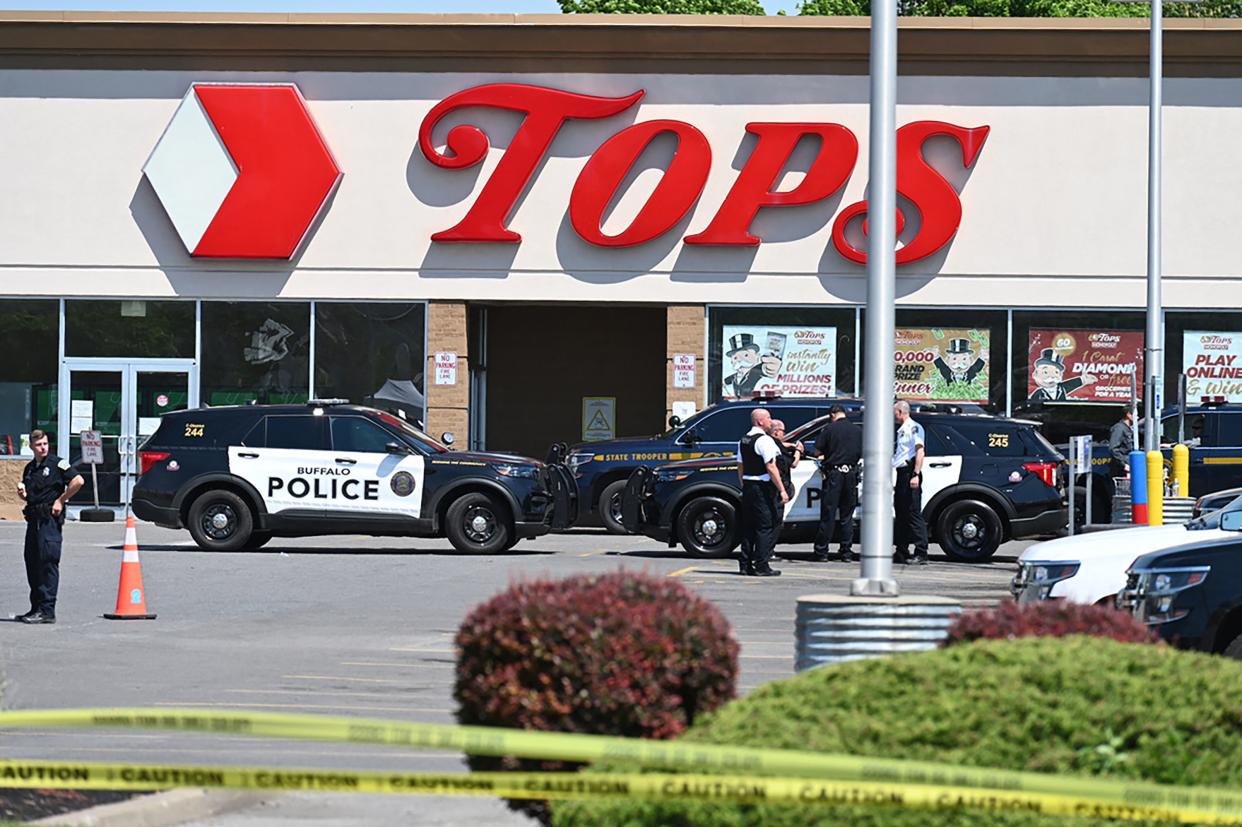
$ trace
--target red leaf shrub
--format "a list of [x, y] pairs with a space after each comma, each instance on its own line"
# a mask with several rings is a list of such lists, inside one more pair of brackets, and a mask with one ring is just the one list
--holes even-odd
[[[458, 655], [454, 693], [461, 724], [666, 739], [680, 734], [702, 713], [717, 708], [735, 696], [739, 647], [719, 609], [679, 584], [662, 578], [620, 572], [518, 583], [472, 610], [455, 636]], [[578, 764], [469, 756], [471, 769], [564, 770]], [[509, 802], [511, 806], [543, 820], [547, 814], [542, 802]]]
[[1011, 600], [1004, 600], [996, 609], [977, 610], [963, 613], [951, 626], [942, 645], [947, 646], [982, 639], [1009, 639], [1023, 637], [1058, 637], [1080, 635], [1109, 638], [1121, 642], [1154, 643], [1159, 640], [1148, 627], [1132, 615], [1108, 606], [1079, 604], [1058, 600], [1020, 605]]

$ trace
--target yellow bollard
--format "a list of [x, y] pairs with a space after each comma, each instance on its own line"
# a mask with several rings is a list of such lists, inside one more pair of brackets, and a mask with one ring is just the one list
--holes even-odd
[[1177, 486], [1177, 494], [1181, 497], [1190, 497], [1189, 478], [1189, 448], [1183, 444], [1177, 444], [1172, 447], [1172, 477]]
[[1163, 524], [1163, 502], [1164, 476], [1163, 455], [1161, 451], [1151, 450], [1146, 454], [1148, 505], [1148, 526], [1159, 526]]

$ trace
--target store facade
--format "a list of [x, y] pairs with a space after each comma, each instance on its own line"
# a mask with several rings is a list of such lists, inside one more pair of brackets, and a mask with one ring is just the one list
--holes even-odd
[[[0, 17], [0, 275], [0, 455], [17, 458], [31, 429], [53, 432], [58, 450], [73, 457], [85, 426], [103, 431], [108, 461], [100, 496], [122, 502], [139, 470], [136, 448], [164, 412], [188, 406], [340, 398], [395, 407], [465, 445], [542, 455], [552, 441], [655, 433], [669, 416], [756, 391], [809, 395], [857, 393], [863, 356], [867, 92], [865, 19], [95, 15], [6, 13]], [[903, 20], [899, 123], [898, 394], [1042, 418], [1052, 431], [1107, 427], [1142, 373], [1146, 179], [1146, 21]], [[1230, 242], [1242, 180], [1233, 147], [1242, 129], [1242, 26], [1173, 21], [1166, 37], [1165, 378], [1189, 372], [1196, 392], [1242, 398], [1242, 283]]]

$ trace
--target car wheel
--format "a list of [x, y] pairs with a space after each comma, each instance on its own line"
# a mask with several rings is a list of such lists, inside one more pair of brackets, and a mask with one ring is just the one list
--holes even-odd
[[941, 512], [937, 522], [937, 538], [942, 549], [951, 560], [974, 563], [985, 562], [993, 556], [999, 547], [1002, 537], [1002, 526], [1000, 518], [991, 506], [976, 500], [962, 500], [948, 504]]
[[628, 534], [622, 520], [622, 506], [627, 480], [623, 479], [614, 481], [605, 487], [599, 498], [598, 509], [603, 526], [612, 534]]
[[273, 538], [273, 534], [268, 531], [259, 531], [257, 530], [252, 532], [250, 538], [244, 545], [244, 550], [256, 550], [263, 547]]
[[677, 519], [677, 538], [689, 554], [699, 557], [723, 557], [729, 555], [738, 542], [738, 524], [735, 505], [719, 497], [701, 497], [693, 500], [682, 508]]
[[508, 549], [514, 530], [510, 524], [507, 512], [490, 495], [480, 492], [463, 494], [450, 505], [446, 514], [446, 533], [449, 540], [458, 552], [469, 554], [495, 554]]
[[188, 514], [188, 529], [199, 548], [210, 551], [234, 551], [246, 546], [251, 539], [253, 531], [253, 517], [249, 506], [243, 498], [231, 491], [220, 490], [203, 493], [191, 504]]
[[1222, 654], [1227, 657], [1237, 660], [1242, 660], [1242, 635], [1237, 635], [1225, 648]]

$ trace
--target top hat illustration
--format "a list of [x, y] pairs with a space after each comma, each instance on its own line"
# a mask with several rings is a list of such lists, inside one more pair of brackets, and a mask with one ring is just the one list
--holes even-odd
[[1049, 365], [1055, 367], [1061, 371], [1065, 371], [1065, 365], [1062, 357], [1051, 348], [1043, 348], [1040, 357], [1036, 360], [1035, 365], [1037, 367], [1041, 365]]
[[949, 354], [965, 354], [973, 352], [970, 341], [964, 338], [954, 338], [950, 340], [948, 351]]
[[729, 342], [729, 349], [726, 353], [726, 358], [730, 357], [740, 351], [750, 349], [758, 353], [760, 348], [754, 341], [754, 337], [750, 334], [742, 333], [730, 337]]

